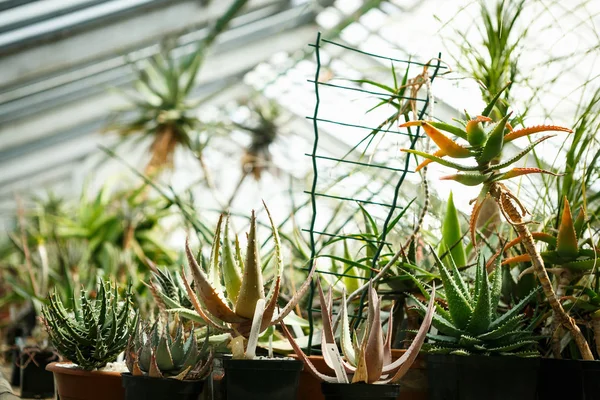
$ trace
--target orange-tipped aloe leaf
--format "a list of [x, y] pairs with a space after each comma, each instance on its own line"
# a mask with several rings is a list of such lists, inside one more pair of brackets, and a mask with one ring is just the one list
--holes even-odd
[[223, 278], [228, 298], [235, 304], [238, 297], [241, 285], [241, 272], [238, 264], [236, 261], [235, 253], [229, 235], [229, 217], [226, 218], [225, 224], [223, 250]]
[[479, 166], [467, 166], [449, 161], [431, 154], [426, 153], [421, 151], [409, 149], [401, 149], [401, 151], [408, 153], [417, 155], [442, 165], [462, 171], [477, 171], [479, 168]]
[[190, 249], [188, 240], [186, 240], [185, 248], [188, 261], [196, 287], [196, 289], [207, 311], [217, 319], [230, 323], [242, 322], [246, 319], [240, 316], [239, 316], [227, 305], [225, 301], [211, 285], [203, 271], [202, 271]]
[[466, 158], [472, 156], [472, 152], [468, 149], [457, 143], [437, 129], [428, 123], [426, 121], [423, 125], [423, 129], [428, 136], [434, 141], [445, 154], [451, 157], [456, 158]]
[[555, 176], [559, 176], [560, 175], [549, 171], [538, 168], [514, 168], [500, 175], [493, 180], [498, 181], [510, 179], [515, 177], [520, 176], [531, 174], [547, 174]]
[[556, 250], [559, 256], [568, 258], [577, 257], [579, 250], [577, 236], [569, 203], [565, 196], [563, 211], [558, 231]]
[[256, 225], [256, 217], [253, 209], [251, 216], [250, 223], [250, 230], [248, 234], [247, 242], [246, 260], [243, 273], [243, 277], [238, 298], [235, 305], [235, 313], [248, 319], [253, 318], [256, 302], [260, 299], [265, 299], [262, 271], [257, 240]]
[[395, 382], [402, 378], [406, 373], [414, 362], [425, 340], [433, 319], [435, 310], [435, 299], [436, 289], [434, 284], [430, 297], [427, 309], [422, 323], [416, 335], [411, 344], [404, 354], [394, 362], [388, 365], [384, 366], [382, 373], [395, 373], [389, 380], [389, 382]]
[[423, 126], [424, 122], [438, 129], [455, 135], [463, 139], [467, 139], [467, 134], [464, 130], [457, 126], [438, 121], [409, 121], [398, 126], [400, 127], [404, 127]]
[[182, 280], [187, 293], [191, 303], [200, 318], [208, 325], [210, 325], [222, 331], [232, 331], [223, 326], [218, 322], [213, 319], [208, 315], [204, 311], [201, 306], [199, 301], [190, 285], [183, 269], [182, 268], [181, 274]]
[[526, 262], [531, 262], [531, 256], [528, 254], [522, 254], [513, 257], [507, 258], [502, 261], [501, 265], [507, 265]]
[[512, 131], [508, 133], [504, 136], [504, 141], [509, 142], [518, 138], [530, 135], [535, 133], [551, 131], [560, 131], [570, 133], [574, 132], [571, 129], [564, 127], [552, 125], [539, 125], [537, 126], [529, 127]]
[[374, 288], [370, 287], [370, 291], [369, 310], [372, 314], [371, 318], [371, 325], [369, 329], [365, 356], [366, 370], [367, 368], [368, 383], [373, 383], [379, 380], [382, 374], [384, 354], [384, 344], [383, 333], [381, 324], [380, 305], [380, 301]]
[[464, 173], [462, 174], [456, 174], [440, 177], [440, 180], [453, 180], [461, 184], [468, 186], [475, 186], [479, 185], [487, 180], [490, 175], [489, 174], [469, 173]]
[[304, 364], [307, 368], [310, 373], [318, 379], [330, 383], [338, 383], [336, 378], [322, 373], [318, 371], [314, 365], [310, 360], [304, 353], [294, 338], [290, 333], [285, 324], [281, 321], [280, 325], [283, 332], [293, 349], [296, 355], [302, 360]]
[[427, 121], [417, 120], [415, 121], [408, 121], [399, 125], [400, 128], [409, 127], [421, 126]]
[[[422, 162], [415, 168], [415, 172], [417, 172], [428, 165], [433, 162], [432, 160], [428, 159], [427, 159]], [[446, 154], [443, 150], [439, 149], [433, 153], [433, 156], [440, 157], [440, 158], [446, 156]]]
[[496, 171], [501, 169], [507, 167], [516, 162], [526, 155], [532, 150], [539, 144], [546, 140], [555, 136], [556, 135], [549, 135], [541, 138], [533, 142], [526, 147], [517, 154], [511, 158], [498, 164], [492, 166], [488, 169]]
[[428, 121], [429, 124], [436, 128], [441, 130], [452, 134], [466, 140], [467, 138], [467, 132], [459, 127], [454, 125], [448, 124], [443, 122], [435, 121]]
[[157, 364], [156, 360], [156, 356], [154, 350], [151, 350], [150, 366], [149, 367], [148, 376], [154, 378], [163, 378], [163, 374], [161, 373], [160, 369]]

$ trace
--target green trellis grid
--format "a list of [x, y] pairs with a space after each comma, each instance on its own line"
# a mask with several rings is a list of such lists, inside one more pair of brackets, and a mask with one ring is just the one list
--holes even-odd
[[[345, 201], [351, 201], [360, 203], [378, 205], [389, 209], [388, 213], [383, 225], [381, 239], [372, 241], [379, 244], [371, 262], [370, 278], [372, 278], [382, 251], [386, 243], [387, 230], [394, 213], [398, 208], [397, 203], [401, 187], [408, 173], [414, 173], [409, 168], [410, 157], [406, 155], [404, 168], [395, 168], [384, 165], [371, 164], [318, 155], [319, 143], [319, 135], [318, 122], [371, 130], [372, 133], [386, 132], [410, 136], [410, 146], [412, 150], [420, 137], [420, 127], [417, 127], [415, 135], [383, 129], [389, 119], [376, 128], [319, 118], [320, 96], [319, 87], [324, 86], [344, 90], [350, 90], [372, 95], [376, 95], [422, 103], [417, 118], [422, 119], [426, 114], [430, 100], [429, 95], [424, 99], [366, 90], [359, 88], [320, 82], [321, 62], [320, 50], [323, 43], [340, 47], [346, 50], [377, 58], [384, 59], [394, 62], [427, 67], [433, 65], [406, 60], [401, 60], [367, 52], [322, 38], [319, 31], [315, 44], [308, 45], [314, 47], [317, 65], [314, 80], [308, 80], [314, 84], [316, 100], [313, 117], [306, 117], [313, 121], [314, 139], [312, 153], [305, 155], [311, 158], [313, 171], [313, 178], [311, 190], [307, 192], [310, 196], [312, 216], [309, 229], [302, 229], [309, 233], [311, 254], [308, 270], [315, 269], [316, 245], [315, 234], [344, 238], [344, 236], [325, 232], [315, 231], [315, 226], [317, 215], [317, 197], [325, 197]], [[343, 163], [347, 163], [366, 168], [378, 168], [401, 174], [396, 184], [393, 199], [390, 204], [349, 197], [336, 196], [317, 192], [318, 174], [317, 159], [323, 159]], [[307, 349], [309, 355], [311, 351], [314, 327], [312, 302], [315, 294], [315, 285], [313, 280], [310, 285], [308, 304], [309, 335]], [[433, 72], [429, 78], [431, 84], [439, 72], [439, 70], [446, 67], [441, 66], [441, 52], [436, 59]], [[357, 308], [357, 323], [362, 317], [362, 306]], [[360, 305], [364, 304], [366, 291], [363, 291], [360, 301]], [[346, 276], [343, 274], [321, 271], [315, 271], [339, 276]], [[347, 222], [354, 217], [350, 216]]]

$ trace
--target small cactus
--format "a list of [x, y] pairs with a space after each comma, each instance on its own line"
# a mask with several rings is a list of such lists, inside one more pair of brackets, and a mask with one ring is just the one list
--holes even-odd
[[[199, 349], [192, 327], [189, 331], [185, 332], [183, 322], [178, 324], [174, 335], [170, 332], [168, 325], [162, 328], [158, 321], [150, 328], [147, 324], [143, 329], [138, 322], [136, 331], [129, 341], [126, 352], [126, 364], [133, 376], [147, 376], [157, 378], [170, 378], [178, 380], [196, 380], [204, 378], [208, 372], [212, 362], [213, 354], [208, 348], [208, 341], [205, 340], [204, 345]], [[187, 340], [185, 337], [187, 332]]]
[[86, 371], [104, 367], [107, 363], [115, 361], [117, 357], [125, 348], [136, 323], [137, 315], [132, 308], [132, 295], [130, 286], [124, 296], [119, 295], [118, 287], [110, 283], [100, 282], [96, 290], [97, 295], [94, 299], [82, 289], [79, 302], [74, 301], [73, 311], [65, 309], [62, 301], [55, 291], [50, 296], [48, 305], [44, 306], [42, 310], [43, 321], [51, 341], [54, 346], [63, 357], [77, 364]]

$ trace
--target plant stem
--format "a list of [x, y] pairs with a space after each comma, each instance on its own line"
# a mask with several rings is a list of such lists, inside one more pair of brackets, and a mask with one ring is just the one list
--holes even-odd
[[600, 316], [597, 316], [592, 318], [592, 327], [594, 335], [595, 344], [598, 355], [600, 355]]
[[529, 255], [536, 275], [552, 309], [556, 322], [561, 325], [570, 332], [584, 360], [594, 360], [594, 357], [586, 340], [581, 331], [572, 318], [567, 314], [555, 293], [549, 277], [544, 265], [544, 262], [536, 247], [531, 233], [523, 220], [522, 212], [518, 210], [515, 204], [515, 200], [513, 196], [504, 185], [495, 182], [490, 185], [489, 193], [510, 219], [507, 221], [514, 227], [521, 238], [526, 251]]

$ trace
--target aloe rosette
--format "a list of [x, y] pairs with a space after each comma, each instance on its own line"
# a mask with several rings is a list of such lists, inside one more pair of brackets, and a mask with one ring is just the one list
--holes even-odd
[[[476, 354], [497, 355], [538, 356], [536, 348], [537, 340], [529, 326], [525, 326], [525, 316], [522, 312], [524, 307], [536, 296], [539, 290], [533, 290], [518, 303], [504, 314], [498, 313], [502, 284], [502, 270], [495, 271], [490, 280], [483, 262], [478, 260], [474, 285], [470, 287], [460, 273], [451, 256], [447, 263], [448, 269], [434, 253], [439, 270], [446, 298], [446, 307], [436, 303], [437, 312], [433, 317], [432, 325], [438, 330], [438, 334], [427, 334], [429, 340], [423, 348], [430, 353], [464, 355]], [[421, 313], [426, 313], [425, 305], [415, 299]]]
[[[351, 332], [346, 304], [346, 296], [344, 291], [341, 306], [341, 321], [340, 352], [335, 341], [332, 311], [332, 287], [325, 298], [319, 281], [317, 281], [323, 325], [321, 340], [322, 351], [326, 364], [335, 371], [336, 375], [332, 376], [319, 372], [302, 350], [287, 328], [282, 324], [283, 331], [297, 356], [302, 359], [309, 372], [322, 381], [332, 383], [355, 383], [386, 384], [396, 382], [404, 376], [416, 358], [429, 330], [434, 314], [435, 287], [432, 291], [431, 300], [425, 314], [424, 319], [412, 343], [403, 355], [396, 360], [392, 362], [391, 345], [393, 320], [390, 312], [387, 334], [383, 333], [380, 308], [381, 299], [370, 284], [368, 290], [368, 314], [362, 332]], [[362, 337], [360, 344], [357, 337]]]
[[126, 365], [133, 376], [147, 376], [157, 378], [169, 378], [179, 380], [196, 380], [204, 378], [209, 372], [213, 357], [213, 352], [208, 346], [208, 334], [201, 349], [199, 349], [195, 336], [193, 327], [186, 332], [182, 323], [177, 324], [177, 328], [174, 335], [169, 331], [169, 326], [162, 326], [157, 320], [151, 328], [147, 325], [143, 328], [139, 322], [134, 333], [129, 340], [126, 352]]
[[115, 361], [120, 353], [124, 350], [136, 324], [137, 316], [132, 307], [131, 285], [123, 297], [119, 295], [118, 287], [110, 283], [100, 282], [96, 291], [97, 295], [94, 299], [82, 289], [79, 302], [74, 301], [73, 310], [66, 310], [56, 291], [51, 295], [48, 304], [42, 308], [43, 321], [51, 341], [54, 346], [61, 355], [86, 370], [91, 370], [104, 367], [107, 363]]
[[[544, 266], [544, 261], [537, 248], [528, 226], [526, 217], [529, 213], [517, 197], [501, 182], [515, 177], [532, 174], [544, 174], [557, 175], [552, 172], [537, 168], [526, 168], [514, 167], [507, 169], [527, 155], [538, 145], [554, 135], [547, 135], [533, 141], [510, 158], [501, 159], [507, 144], [517, 139], [537, 133], [551, 131], [572, 133], [571, 129], [553, 125], [541, 125], [514, 130], [509, 121], [510, 113], [495, 122], [490, 116], [503, 91], [507, 89], [508, 84], [492, 99], [479, 116], [472, 118], [467, 114], [467, 121], [461, 121], [461, 126], [435, 121], [410, 121], [400, 126], [421, 126], [426, 134], [440, 148], [432, 154], [412, 149], [403, 149], [403, 151], [425, 158], [417, 170], [432, 162], [455, 169], [459, 172], [442, 178], [470, 186], [482, 186], [479, 195], [471, 201], [474, 205], [469, 224], [472, 243], [476, 244], [476, 223], [485, 200], [490, 197], [495, 201], [504, 217], [516, 230], [527, 253], [530, 256], [534, 271], [553, 311], [554, 319], [568, 330], [574, 339], [584, 359], [593, 360], [593, 355], [585, 338], [579, 328], [565, 310], [555, 294], [552, 283]], [[473, 161], [470, 165], [455, 160], [463, 159]], [[455, 141], [441, 131], [449, 133], [457, 137]]]
[[[186, 241], [186, 252], [195, 285], [195, 294], [183, 271], [182, 277], [188, 296], [197, 315], [191, 318], [199, 318], [209, 326], [236, 336], [249, 337], [255, 319], [259, 318], [254, 334], [262, 332], [270, 326], [280, 323], [292, 310], [309, 287], [314, 268], [310, 271], [306, 280], [288, 303], [275, 313], [278, 303], [283, 265], [279, 235], [268, 210], [265, 205], [271, 227], [274, 249], [275, 275], [266, 296], [257, 239], [256, 218], [254, 210], [251, 215], [245, 262], [242, 257], [237, 237], [233, 245], [229, 238], [229, 220], [226, 221], [222, 249], [220, 240], [223, 214], [219, 219], [215, 233], [211, 253], [206, 273], [200, 266]], [[173, 309], [170, 312], [181, 312], [181, 316], [190, 316], [189, 310]], [[265, 307], [256, 313], [259, 301]]]

